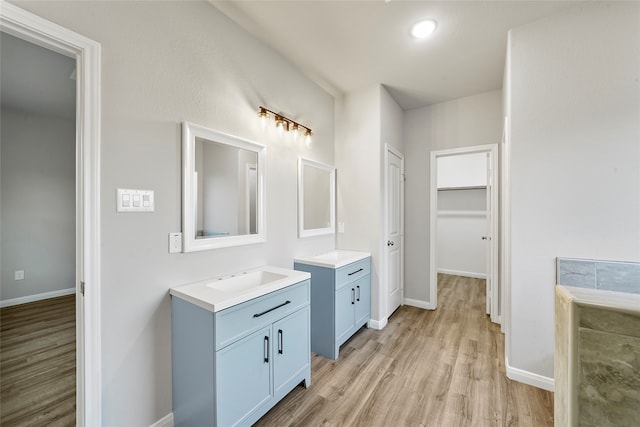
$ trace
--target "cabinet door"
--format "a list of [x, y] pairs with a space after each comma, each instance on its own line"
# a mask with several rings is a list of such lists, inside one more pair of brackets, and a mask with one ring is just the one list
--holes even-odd
[[355, 319], [355, 326], [359, 328], [365, 323], [368, 323], [370, 319], [370, 276], [368, 275], [353, 283], [356, 289]]
[[230, 426], [235, 425], [247, 418], [252, 412], [264, 404], [272, 398], [271, 376], [270, 371], [273, 361], [271, 327], [269, 326], [258, 331], [221, 350], [216, 353], [216, 411], [217, 426]]
[[296, 312], [273, 324], [272, 335], [274, 338], [273, 343], [274, 365], [274, 395], [278, 398], [286, 394], [296, 385], [300, 382], [300, 373], [310, 366], [309, 308], [307, 307]]
[[355, 321], [354, 311], [355, 313], [355, 289], [352, 282], [336, 291], [336, 298], [335, 302], [336, 306], [335, 315], [335, 327], [336, 345], [342, 344], [352, 334]]

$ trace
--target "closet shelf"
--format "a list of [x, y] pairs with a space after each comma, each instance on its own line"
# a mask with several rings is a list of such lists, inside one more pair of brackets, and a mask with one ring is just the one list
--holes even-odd
[[478, 186], [474, 186], [454, 187], [443, 187], [436, 189], [439, 191], [449, 191], [466, 190], [470, 190], [485, 189], [488, 187], [485, 185], [482, 185]]

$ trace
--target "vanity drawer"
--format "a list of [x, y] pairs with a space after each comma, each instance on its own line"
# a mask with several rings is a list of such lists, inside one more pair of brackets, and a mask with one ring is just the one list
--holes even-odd
[[303, 306], [308, 305], [310, 300], [309, 293], [309, 279], [288, 287], [262, 296], [237, 305], [215, 313], [214, 327], [216, 340], [214, 349], [218, 350], [234, 342], [244, 336], [287, 315]]
[[369, 274], [370, 274], [370, 258], [365, 258], [367, 259], [360, 260], [342, 267], [336, 270], [336, 282], [335, 280], [336, 289], [340, 288], [344, 284], [357, 280]]

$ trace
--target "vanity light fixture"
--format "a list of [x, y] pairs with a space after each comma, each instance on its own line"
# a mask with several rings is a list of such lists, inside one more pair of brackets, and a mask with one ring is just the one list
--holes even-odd
[[300, 133], [302, 133], [305, 137], [305, 144], [310, 147], [311, 141], [312, 130], [308, 127], [301, 124], [280, 114], [266, 108], [260, 105], [258, 115], [261, 121], [263, 129], [265, 128], [270, 114], [273, 115], [277, 131], [280, 134], [291, 131], [293, 134], [294, 140], [297, 140]]
[[426, 20], [420, 21], [413, 25], [410, 32], [412, 36], [417, 39], [425, 39], [429, 37], [435, 30], [437, 26], [436, 20]]

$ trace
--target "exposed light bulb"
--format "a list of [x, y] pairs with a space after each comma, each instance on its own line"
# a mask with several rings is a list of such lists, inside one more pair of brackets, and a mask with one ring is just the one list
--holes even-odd
[[276, 116], [276, 129], [279, 135], [282, 135], [284, 131], [284, 121], [280, 116]]
[[311, 131], [308, 129], [306, 129], [305, 134], [305, 145], [308, 147], [310, 147], [312, 142], [311, 135]]
[[423, 20], [413, 25], [411, 29], [411, 34], [414, 38], [419, 39], [423, 39], [427, 38], [436, 30], [437, 24], [435, 20]]
[[268, 121], [268, 115], [265, 109], [261, 107], [259, 112], [258, 115], [260, 118], [260, 124], [263, 131], [266, 129], [267, 119]]
[[297, 123], [294, 123], [292, 126], [293, 140], [296, 142], [299, 136], [299, 127]]

